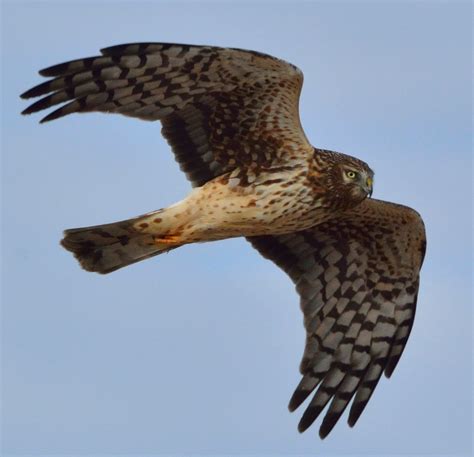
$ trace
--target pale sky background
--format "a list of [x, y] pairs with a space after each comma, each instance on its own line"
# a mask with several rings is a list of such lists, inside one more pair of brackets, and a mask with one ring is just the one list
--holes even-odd
[[[2, 12], [3, 358], [3, 455], [225, 455], [471, 455], [472, 406], [471, 215], [472, 176], [471, 157], [471, 14], [469, 2], [231, 2], [2, 2]], [[290, 414], [286, 405], [299, 379], [298, 367], [304, 344], [302, 317], [291, 281], [274, 265], [258, 256], [243, 239], [190, 246], [103, 277], [85, 272], [58, 243], [64, 228], [111, 222], [160, 208], [182, 198], [190, 189], [160, 134], [160, 125], [112, 115], [75, 115], [41, 126], [38, 116], [20, 117], [26, 103], [17, 96], [41, 80], [36, 70], [67, 60], [96, 54], [101, 47], [136, 41], [156, 41], [219, 45], [259, 50], [291, 61], [305, 72], [300, 114], [307, 136], [316, 146], [345, 152], [367, 161], [376, 173], [374, 197], [414, 206], [425, 219], [428, 243], [415, 324], [408, 346], [391, 381], [382, 380], [355, 429], [348, 429], [345, 416], [326, 440], [320, 442], [315, 426], [301, 436], [296, 429], [301, 412]]]

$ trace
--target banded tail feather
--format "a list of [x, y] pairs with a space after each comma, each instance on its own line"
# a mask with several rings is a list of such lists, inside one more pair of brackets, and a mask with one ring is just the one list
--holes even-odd
[[61, 245], [75, 256], [84, 270], [102, 274], [106, 274], [132, 264], [158, 255], [180, 246], [175, 244], [157, 242], [156, 236], [139, 229], [140, 224], [146, 224], [151, 214], [161, 213], [157, 212], [118, 222], [88, 227], [68, 229], [64, 231], [64, 237], [61, 241]]

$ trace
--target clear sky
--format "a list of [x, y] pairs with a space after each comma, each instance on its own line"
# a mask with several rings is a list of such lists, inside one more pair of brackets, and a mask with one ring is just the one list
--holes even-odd
[[[3, 2], [2, 6], [3, 366], [3, 455], [33, 454], [104, 455], [348, 455], [471, 455], [472, 408], [471, 213], [472, 177], [471, 157], [470, 2], [388, 2], [138, 2]], [[64, 228], [111, 222], [160, 208], [182, 198], [190, 188], [160, 134], [160, 124], [101, 114], [74, 115], [46, 125], [38, 125], [39, 116], [20, 117], [25, 104], [17, 95], [42, 80], [36, 70], [63, 61], [96, 54], [102, 46], [139, 41], [157, 41], [220, 45], [260, 50], [291, 61], [305, 72], [300, 114], [306, 133], [314, 145], [354, 155], [368, 162], [376, 173], [374, 197], [414, 206], [425, 219], [428, 241], [414, 331], [392, 380], [383, 379], [356, 427], [350, 430], [343, 419], [325, 441], [318, 440], [316, 426], [300, 436], [296, 428], [300, 414], [287, 412], [288, 401], [299, 379], [298, 367], [305, 341], [302, 319], [293, 285], [279, 269], [261, 257], [242, 239], [188, 247], [103, 277], [85, 272], [58, 243]]]

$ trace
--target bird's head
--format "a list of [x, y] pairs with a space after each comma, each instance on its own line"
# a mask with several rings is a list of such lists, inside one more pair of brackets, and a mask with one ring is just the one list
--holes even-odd
[[328, 193], [329, 198], [335, 206], [343, 208], [349, 208], [356, 205], [366, 198], [372, 196], [374, 173], [366, 163], [356, 158], [338, 152], [316, 149], [315, 156], [316, 167], [322, 171], [323, 180]]

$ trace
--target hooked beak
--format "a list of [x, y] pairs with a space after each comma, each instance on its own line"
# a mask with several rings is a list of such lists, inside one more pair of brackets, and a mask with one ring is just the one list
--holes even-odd
[[367, 177], [366, 182], [365, 190], [369, 199], [372, 195], [373, 191], [373, 178], [371, 177]]

